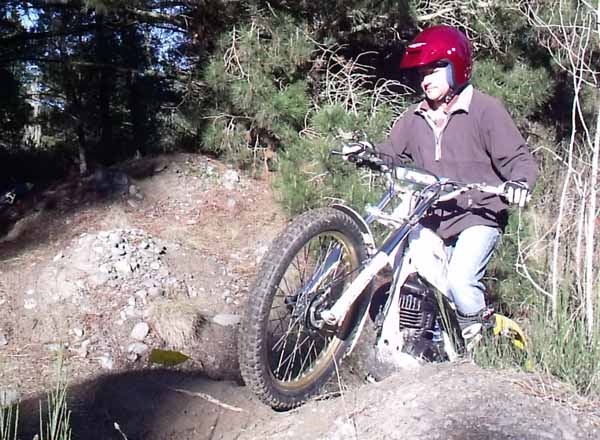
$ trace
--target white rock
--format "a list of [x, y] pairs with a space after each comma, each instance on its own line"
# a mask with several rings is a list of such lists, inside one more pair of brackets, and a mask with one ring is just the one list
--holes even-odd
[[214, 322], [222, 326], [233, 326], [238, 324], [241, 322], [241, 318], [239, 315], [231, 314], [217, 314], [212, 318], [213, 322]]
[[71, 351], [75, 352], [78, 356], [85, 358], [87, 357], [88, 353], [89, 346], [91, 342], [88, 338], [87, 340], [82, 341], [81, 346], [78, 348], [71, 348]]
[[32, 295], [36, 292], [32, 289], [29, 289], [26, 291], [26, 295]]
[[92, 274], [88, 279], [88, 281], [90, 285], [90, 287], [98, 287], [104, 284], [109, 281], [110, 277], [111, 276], [107, 273], [109, 272], [104, 272], [102, 267], [100, 267], [100, 272]]
[[128, 305], [124, 311], [125, 314], [127, 318], [141, 318], [143, 315], [142, 311], [134, 307], [129, 307]]
[[148, 295], [148, 293], [146, 290], [142, 289], [135, 292], [135, 296], [137, 296], [144, 304], [146, 301], [146, 299]]
[[137, 355], [142, 355], [148, 351], [149, 347], [145, 344], [141, 342], [136, 342], [131, 344], [130, 344], [127, 349], [128, 353], [134, 353]]
[[225, 172], [222, 177], [222, 181], [224, 186], [228, 189], [233, 189], [240, 180], [240, 177], [238, 172], [230, 169]]
[[63, 258], [64, 256], [62, 252], [60, 252], [60, 253], [56, 255], [53, 259], [53, 262], [56, 262]]
[[111, 248], [111, 254], [116, 257], [118, 257], [126, 254], [127, 253], [125, 249], [124, 248], [119, 246], [120, 247], [115, 247]]
[[4, 346], [8, 345], [8, 341], [5, 334], [4, 333], [0, 333], [0, 346]]
[[37, 307], [37, 303], [35, 299], [31, 298], [25, 298], [24, 303], [24, 308], [28, 310], [31, 310], [36, 308]]
[[124, 274], [128, 274], [132, 272], [132, 269], [130, 263], [126, 260], [118, 260], [114, 265], [115, 269], [119, 272]]
[[64, 349], [67, 345], [68, 344], [56, 343], [49, 343], [51, 344], [47, 344], [46, 347], [49, 351], [56, 352], [64, 350]]
[[84, 333], [84, 330], [80, 328], [73, 328], [72, 331], [74, 335], [78, 338], [79, 338], [83, 337]]
[[143, 341], [148, 334], [149, 332], [149, 327], [147, 323], [143, 322], [138, 322], [140, 323], [136, 324], [130, 334], [130, 338], [135, 340], [142, 341]]
[[98, 360], [101, 367], [107, 370], [112, 370], [114, 367], [114, 360], [108, 354], [99, 357]]
[[159, 287], [153, 286], [148, 289], [148, 293], [149, 297], [154, 298], [161, 296], [162, 292], [162, 291]]

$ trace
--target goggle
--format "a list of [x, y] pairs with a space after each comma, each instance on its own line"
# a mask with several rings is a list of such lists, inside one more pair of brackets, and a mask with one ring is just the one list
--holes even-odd
[[439, 69], [447, 67], [449, 63], [445, 61], [438, 61], [418, 68], [417, 71], [420, 77], [421, 76], [425, 76], [429, 75], [433, 73]]

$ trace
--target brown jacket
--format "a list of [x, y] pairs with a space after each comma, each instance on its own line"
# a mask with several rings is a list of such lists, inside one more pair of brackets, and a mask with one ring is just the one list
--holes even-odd
[[[526, 181], [532, 190], [536, 179], [536, 164], [525, 142], [508, 113], [500, 101], [468, 86], [451, 105], [447, 122], [440, 135], [436, 136], [426, 115], [427, 106], [425, 101], [411, 106], [393, 127], [387, 142], [376, 147], [396, 165], [408, 161], [439, 176], [450, 178], [467, 183], [474, 182], [498, 185], [507, 180]], [[451, 239], [469, 226], [478, 225], [493, 226], [503, 230], [507, 221], [507, 202], [500, 197], [475, 191], [470, 191], [456, 199], [439, 205], [422, 223], [435, 231], [445, 240]]]

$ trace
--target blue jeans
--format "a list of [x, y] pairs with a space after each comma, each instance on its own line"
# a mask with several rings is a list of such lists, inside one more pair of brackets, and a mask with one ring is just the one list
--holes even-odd
[[449, 289], [458, 310], [464, 315], [474, 315], [486, 307], [484, 296], [485, 286], [481, 281], [485, 272], [486, 267], [492, 256], [500, 237], [500, 231], [493, 227], [479, 225], [470, 227], [460, 233], [454, 245], [445, 247], [449, 260], [447, 278]]

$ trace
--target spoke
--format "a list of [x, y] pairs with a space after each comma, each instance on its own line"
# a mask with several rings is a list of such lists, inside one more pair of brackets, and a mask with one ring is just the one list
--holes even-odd
[[292, 324], [291, 320], [289, 326], [288, 324], [288, 329], [287, 331], [277, 343], [274, 347], [279, 344], [280, 340], [285, 340], [285, 342], [283, 346], [281, 351], [281, 355], [279, 357], [279, 361], [277, 367], [277, 368], [274, 373], [277, 375], [278, 374], [282, 364], [282, 360], [285, 353], [285, 348], [287, 345], [287, 338], [285, 338], [289, 332], [291, 328]]
[[[296, 340], [296, 342], [293, 350], [283, 361], [283, 362], [288, 364], [288, 366], [293, 366], [295, 358], [296, 358], [296, 353], [301, 350], [300, 349], [306, 342], [308, 340], [312, 338], [308, 334], [300, 344], [298, 344], [299, 338], [299, 336]], [[286, 374], [284, 374], [284, 380], [287, 375], [288, 369], [286, 369]], [[292, 357], [291, 361], [287, 362], [290, 358], [291, 357]], [[293, 368], [291, 372], [293, 373]], [[291, 380], [291, 376], [290, 374], [290, 378]]]
[[[292, 329], [295, 325], [301, 321], [299, 317], [289, 323], [288, 328], [280, 338], [273, 346], [273, 350], [277, 350], [277, 346], [285, 339], [287, 340], [288, 335], [289, 336]], [[283, 349], [287, 344], [288, 343], [285, 343]]]
[[301, 365], [300, 368], [301, 371], [305, 371], [304, 370], [306, 364], [306, 360], [309, 360], [308, 365], [311, 365], [310, 357], [311, 351], [314, 347], [315, 346], [315, 342], [313, 338], [307, 352], [307, 355]]
[[283, 283], [284, 283], [286, 288], [287, 288], [289, 293], [284, 292], [282, 288], [281, 287], [281, 281], [277, 288], [279, 290], [282, 292], [284, 297], [288, 296], [293, 294], [295, 289], [290, 289], [288, 283], [287, 279], [284, 273], [284, 275], [282, 278]]
[[273, 327], [273, 334], [275, 334], [275, 329], [276, 331], [279, 327], [281, 329], [281, 333], [285, 332], [284, 328], [284, 324], [286, 320], [285, 318], [288, 316], [284, 315], [283, 317], [279, 316], [275, 317], [277, 318], [269, 319], [269, 322], [277, 322], [277, 325]]
[[291, 354], [292, 358], [290, 362], [287, 362], [287, 367], [285, 373], [284, 371], [283, 379], [285, 380], [286, 376], [288, 376], [288, 370], [289, 372], [289, 380], [293, 379], [292, 378], [292, 375], [294, 371], [293, 368], [296, 355], [298, 348], [298, 342], [300, 337], [300, 333], [299, 332], [296, 336], [294, 347]]

